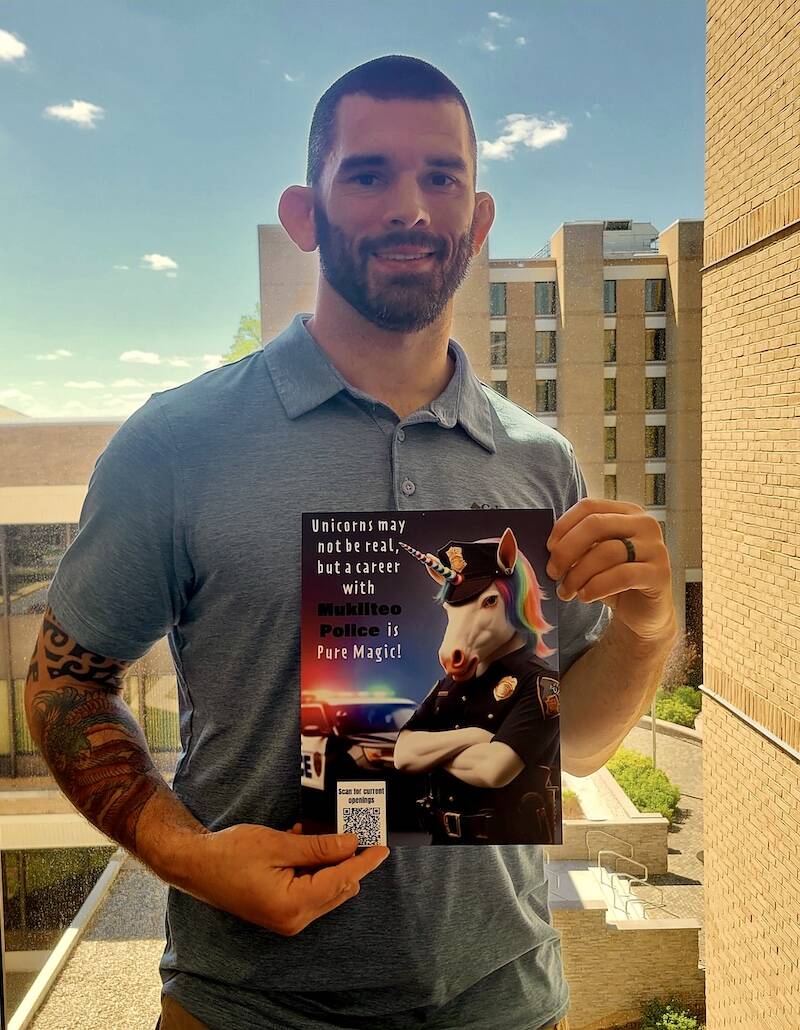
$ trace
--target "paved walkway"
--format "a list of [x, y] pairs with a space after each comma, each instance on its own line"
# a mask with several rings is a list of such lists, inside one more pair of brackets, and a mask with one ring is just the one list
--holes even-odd
[[[661, 733], [656, 734], [656, 764], [682, 791], [675, 817], [669, 833], [668, 873], [649, 876], [650, 883], [662, 885], [664, 905], [674, 916], [703, 920], [703, 804], [702, 745]], [[635, 726], [623, 741], [623, 745], [652, 759], [652, 730]], [[658, 891], [637, 888], [636, 893], [643, 898], [658, 900]], [[699, 932], [700, 965], [704, 967], [704, 929]]]

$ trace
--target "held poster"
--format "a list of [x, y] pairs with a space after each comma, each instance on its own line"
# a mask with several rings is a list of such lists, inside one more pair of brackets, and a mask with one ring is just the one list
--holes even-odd
[[304, 833], [356, 832], [360, 845], [562, 843], [562, 826], [556, 585], [544, 571], [550, 555], [545, 545], [555, 523], [552, 509], [472, 509], [468, 510], [310, 513], [302, 514], [301, 765], [302, 824]]

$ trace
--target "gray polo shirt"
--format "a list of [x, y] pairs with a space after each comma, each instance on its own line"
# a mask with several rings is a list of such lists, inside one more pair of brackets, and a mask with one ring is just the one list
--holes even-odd
[[[110, 657], [133, 661], [166, 634], [176, 667], [182, 748], [172, 786], [193, 814], [212, 831], [245, 821], [287, 830], [300, 817], [299, 714], [300, 512], [308, 511], [403, 510], [484, 507], [552, 507], [557, 518], [586, 494], [584, 479], [568, 439], [477, 380], [460, 345], [450, 340], [457, 370], [437, 400], [404, 418], [345, 382], [305, 328], [309, 313], [300, 313], [277, 338], [243, 359], [151, 396], [117, 431], [94, 466], [76, 537], [58, 566], [48, 596], [55, 615], [82, 646]], [[385, 863], [363, 880], [360, 894], [290, 938], [274, 934], [170, 888], [161, 974], [165, 990], [213, 1030], [217, 1028], [406, 1028], [413, 1026], [532, 1030], [562, 1017], [568, 1007], [569, 989], [563, 977], [559, 933], [552, 925], [541, 845], [394, 848]], [[598, 637], [612, 615], [607, 605], [576, 600], [557, 604], [561, 675]]]

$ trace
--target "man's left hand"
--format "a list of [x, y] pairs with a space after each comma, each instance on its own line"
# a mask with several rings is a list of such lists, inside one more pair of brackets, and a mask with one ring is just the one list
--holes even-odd
[[[629, 502], [584, 498], [567, 510], [555, 524], [547, 543], [551, 556], [547, 566], [548, 575], [561, 582], [557, 592], [563, 601], [577, 596], [584, 604], [600, 599], [612, 608], [615, 621], [624, 623], [643, 643], [662, 641], [675, 633], [677, 626], [671, 590], [671, 566], [659, 523], [640, 506]], [[635, 550], [635, 561], [629, 561], [623, 537], [631, 541]]]

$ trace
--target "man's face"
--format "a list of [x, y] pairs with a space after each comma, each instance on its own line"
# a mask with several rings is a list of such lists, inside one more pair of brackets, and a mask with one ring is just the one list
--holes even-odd
[[[416, 332], [435, 322], [466, 277], [473, 252], [473, 220], [475, 204], [467, 122], [460, 105], [450, 101], [395, 100], [382, 102], [361, 94], [343, 97], [337, 108], [337, 137], [319, 188], [324, 197], [314, 195], [314, 211], [321, 272], [332, 288], [368, 321], [384, 330], [400, 332]], [[431, 258], [396, 262], [375, 255], [404, 245], [435, 252]], [[428, 160], [432, 157], [460, 159], [466, 168], [437, 167]], [[381, 163], [350, 164], [354, 155], [381, 155]]]

